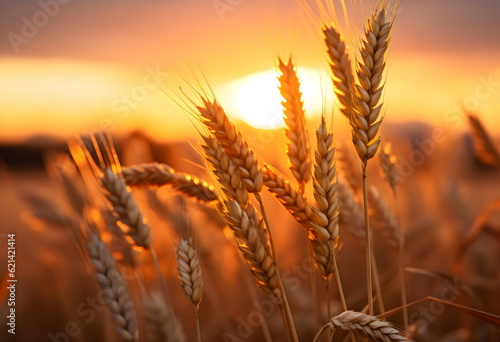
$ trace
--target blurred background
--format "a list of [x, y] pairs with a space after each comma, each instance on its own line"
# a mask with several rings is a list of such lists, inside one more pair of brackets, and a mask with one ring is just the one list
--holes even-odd
[[[279, 94], [275, 88], [277, 56], [286, 58], [292, 53], [303, 77], [306, 106], [312, 116], [321, 112], [321, 90], [329, 87], [323, 44], [319, 32], [320, 22], [311, 20], [302, 7], [304, 1], [151, 0], [143, 1], [49, 1], [2, 1], [0, 16], [0, 138], [3, 143], [21, 142], [36, 135], [69, 136], [85, 129], [100, 127], [113, 128], [120, 132], [143, 130], [158, 140], [168, 140], [183, 137], [190, 126], [185, 114], [164, 93], [164, 86], [171, 88], [183, 79], [193, 83], [190, 69], [203, 72], [215, 93], [232, 117], [262, 128], [279, 125], [279, 120], [253, 113], [251, 109], [269, 110], [265, 103], [272, 102], [279, 112]], [[500, 2], [493, 0], [401, 0], [389, 56], [390, 60], [387, 77], [387, 121], [420, 120], [437, 124], [447, 124], [446, 112], [458, 105], [480, 113], [487, 126], [498, 127], [500, 65], [498, 56], [500, 51]], [[489, 86], [479, 100], [470, 98], [485, 81]], [[364, 17], [359, 14], [349, 27], [362, 26]], [[373, 8], [371, 1], [365, 1], [359, 8]], [[252, 96], [260, 96], [260, 105], [251, 100]], [[354, 37], [354, 30], [346, 31], [346, 35]], [[315, 1], [309, 0], [311, 7], [315, 9]]]
[[[49, 333], [64, 331], [67, 321], [76, 321], [84, 332], [73, 340], [114, 340], [105, 311], [87, 325], [74, 309], [95, 292], [95, 286], [66, 232], [42, 225], [32, 217], [37, 205], [49, 200], [63, 207], [68, 205], [59, 179], [53, 175], [53, 167], [59, 167], [58, 153], [67, 153], [66, 139], [93, 129], [108, 129], [114, 137], [121, 162], [125, 165], [156, 161], [165, 162], [176, 169], [209, 179], [195, 150], [197, 133], [181, 92], [195, 88], [212, 89], [238, 128], [242, 130], [257, 154], [291, 178], [287, 168], [276, 67], [278, 55], [286, 60], [292, 54], [298, 66], [311, 138], [323, 111], [331, 114], [331, 88], [316, 1], [251, 0], [85, 0], [0, 1], [0, 204], [0, 234], [15, 231], [18, 235], [20, 284], [18, 336], [7, 335], [3, 327], [0, 332], [1, 341], [50, 341]], [[491, 214], [491, 203], [498, 201], [499, 165], [478, 160], [464, 110], [477, 114], [499, 149], [500, 122], [500, 2], [496, 0], [401, 0], [390, 47], [386, 81], [383, 138], [393, 142], [403, 180], [398, 204], [410, 244], [406, 263], [416, 269], [409, 277], [411, 301], [430, 295], [438, 297], [449, 282], [461, 289], [455, 302], [499, 314], [498, 242], [500, 217]], [[235, 275], [238, 268], [233, 244], [228, 247], [219, 223], [210, 221], [210, 215], [188, 201], [189, 215], [179, 215], [180, 199], [170, 190], [154, 192], [140, 191], [134, 192], [154, 228], [154, 239], [169, 285], [175, 289], [174, 304], [189, 338], [193, 337], [192, 311], [180, 290], [173, 265], [172, 237], [187, 217], [201, 226], [199, 240], [209, 290], [201, 314], [204, 319], [202, 329], [206, 340], [220, 340], [223, 333], [238, 327], [237, 317], [247, 317], [253, 305], [230, 288], [245, 288], [247, 279]], [[495, 341], [500, 332], [480, 320], [444, 307], [417, 337], [424, 341]], [[294, 271], [307, 254], [302, 248], [305, 235], [268, 193], [264, 199], [272, 210], [271, 225], [298, 233], [281, 235], [276, 245], [284, 268]], [[364, 301], [363, 257], [352, 237], [347, 236], [340, 257], [340, 271], [351, 294], [348, 300], [354, 309], [362, 309]], [[305, 341], [316, 332], [311, 312], [309, 280], [300, 277], [301, 288], [290, 296]], [[374, 1], [355, 1], [347, 23], [338, 4], [334, 1], [340, 23], [352, 48]], [[389, 308], [399, 305], [393, 254], [385, 253], [384, 240], [377, 238], [378, 249]], [[349, 178], [348, 155], [354, 157], [346, 121], [335, 113], [335, 138], [339, 147], [340, 173]], [[458, 248], [479, 216], [487, 234], [481, 234], [464, 259], [455, 260]], [[396, 206], [373, 161], [369, 173], [390, 207]], [[273, 336], [281, 335], [277, 316], [270, 319]], [[259, 331], [252, 335], [255, 341], [263, 340]], [[5, 278], [3, 254], [0, 280]], [[0, 299], [7, 295], [2, 284]], [[431, 272], [422, 276], [421, 268]], [[401, 325], [401, 316], [393, 318]]]

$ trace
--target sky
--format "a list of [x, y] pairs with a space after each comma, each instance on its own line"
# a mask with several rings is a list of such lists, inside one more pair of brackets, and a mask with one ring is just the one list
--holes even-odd
[[[304, 92], [313, 94], [306, 98], [306, 107], [313, 115], [321, 110], [322, 94], [331, 92], [327, 81], [326, 60], [319, 30], [320, 21], [311, 19], [297, 1], [273, 0], [147, 0], [143, 1], [49, 0], [32, 1], [18, 0], [0, 0], [0, 140], [24, 139], [35, 134], [73, 134], [81, 130], [94, 128], [143, 129], [160, 139], [176, 139], [192, 127], [189, 116], [175, 102], [182, 101], [170, 90], [182, 84], [187, 88], [197, 80], [206, 78], [210, 86], [231, 115], [249, 122], [249, 114], [243, 110], [254, 100], [241, 92], [253, 93], [249, 86], [260, 74], [265, 86], [253, 82], [257, 88], [253, 98], [260, 96], [263, 104], [253, 110], [260, 111], [269, 101], [280, 102], [278, 98], [265, 95], [275, 92], [273, 79], [278, 55], [285, 59], [292, 54], [304, 79]], [[417, 119], [445, 125], [447, 118], [446, 113], [459, 106], [478, 112], [486, 123], [494, 129], [499, 128], [500, 91], [500, 0], [401, 0], [389, 53], [385, 101], [388, 120], [400, 121]], [[341, 25], [355, 49], [357, 33], [365, 20], [359, 11], [350, 18], [350, 25]], [[356, 2], [357, 9], [373, 9], [373, 1]], [[257, 91], [271, 87], [265, 94]]]

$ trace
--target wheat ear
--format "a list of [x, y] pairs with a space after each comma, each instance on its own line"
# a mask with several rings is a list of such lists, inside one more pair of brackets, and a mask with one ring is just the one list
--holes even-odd
[[368, 194], [369, 203], [372, 209], [372, 217], [375, 223], [376, 222], [375, 226], [379, 227], [386, 242], [390, 247], [397, 251], [399, 244], [399, 225], [395, 216], [385, 201], [381, 196], [378, 191], [374, 186], [370, 186]]
[[197, 108], [200, 114], [200, 119], [209, 129], [212, 133], [219, 141], [230, 158], [238, 168], [238, 171], [245, 182], [245, 185], [248, 191], [254, 193], [259, 193], [262, 188], [263, 183], [261, 170], [253, 151], [249, 148], [248, 144], [234, 126], [227, 116], [222, 107], [216, 100], [211, 101], [202, 97], [203, 106], [198, 106]]
[[387, 321], [383, 321], [373, 316], [358, 312], [350, 311], [346, 311], [332, 318], [329, 323], [324, 326], [315, 337], [314, 342], [318, 341], [324, 331], [329, 328], [333, 331], [337, 328], [349, 331], [356, 331], [366, 337], [368, 337], [376, 341], [384, 342], [403, 341], [412, 341], [405, 337]]
[[282, 177], [269, 165], [265, 165], [263, 170], [264, 184], [268, 189], [283, 205], [302, 226], [308, 231], [313, 230], [318, 237], [328, 241], [330, 235], [327, 229], [325, 228], [328, 224], [328, 219], [324, 213], [310, 205], [303, 193], [293, 187], [288, 180], [286, 180]]
[[343, 37], [335, 26], [331, 25], [328, 25], [323, 28], [331, 72], [331, 75], [335, 94], [338, 101], [337, 105], [342, 114], [348, 119], [350, 118], [351, 106], [352, 83], [354, 79], [351, 61], [349, 57]]
[[335, 151], [333, 144], [333, 135], [327, 129], [324, 117], [322, 117], [320, 125], [316, 132], [317, 142], [317, 146], [315, 156], [313, 183], [315, 201], [319, 210], [324, 214], [327, 219], [327, 223], [324, 227], [328, 233], [328, 238], [325, 240], [317, 238], [314, 233], [309, 235], [313, 248], [318, 269], [321, 275], [326, 279], [334, 272], [334, 245], [333, 245], [339, 234], [339, 228], [338, 224], [339, 218], [339, 202], [336, 178]]
[[484, 164], [492, 167], [496, 167], [500, 166], [500, 155], [488, 133], [481, 122], [478, 116], [469, 113], [467, 115], [468, 121], [472, 132], [472, 136], [471, 134], [474, 150], [475, 156], [478, 161]]
[[236, 201], [224, 201], [225, 210], [224, 216], [236, 239], [238, 246], [244, 257], [259, 286], [265, 291], [272, 294], [280, 296], [279, 290], [279, 277], [275, 263], [271, 253], [263, 223], [253, 205], [249, 204], [243, 207]]
[[352, 139], [357, 152], [365, 168], [368, 160], [374, 156], [380, 143], [380, 138], [378, 134], [379, 127], [382, 122], [383, 117], [381, 115], [382, 104], [380, 102], [384, 86], [382, 84], [385, 66], [385, 61], [393, 23], [392, 18], [387, 8], [382, 8], [375, 11], [365, 27], [365, 38], [362, 42], [361, 53], [361, 59], [357, 64], [357, 69], [356, 73], [358, 82], [354, 87], [352, 108], [353, 110], [350, 122], [352, 129]]
[[87, 247], [88, 255], [96, 277], [97, 282], [102, 292], [104, 300], [108, 308], [116, 331], [123, 341], [138, 341], [139, 335], [137, 328], [137, 324], [136, 315], [132, 300], [130, 299], [126, 284], [121, 275], [114, 259], [106, 244], [101, 240], [97, 234], [91, 233]]
[[194, 306], [196, 326], [196, 331], [197, 341], [201, 342], [201, 334], [199, 316], [199, 306], [202, 300], [203, 286], [203, 282], [200, 263], [196, 250], [192, 246], [192, 242], [182, 239], [175, 249], [178, 266], [179, 277], [181, 281], [183, 290], [186, 296]]
[[196, 250], [192, 246], [192, 242], [182, 239], [175, 249], [179, 275], [185, 295], [191, 302], [197, 310], [202, 299], [203, 283], [200, 264]]
[[242, 205], [246, 204], [249, 200], [248, 192], [236, 166], [229, 157], [218, 140], [211, 136], [202, 136], [204, 143], [203, 148], [205, 152], [206, 159], [213, 167], [213, 172], [222, 188], [222, 192], [230, 199], [235, 200]]
[[286, 64], [279, 58], [279, 68], [282, 74], [279, 78], [280, 88], [280, 92], [283, 99], [282, 103], [285, 123], [286, 125], [285, 133], [288, 139], [288, 147], [287, 152], [290, 163], [290, 168], [300, 187], [303, 191], [305, 185], [311, 178], [310, 146], [309, 142], [308, 133], [305, 126], [305, 113], [303, 107], [302, 94], [300, 91], [300, 83], [297, 76], [294, 64], [291, 57]]
[[144, 315], [146, 323], [146, 334], [148, 342], [163, 342], [167, 341], [176, 342], [185, 342], [186, 340], [177, 322], [176, 317], [172, 317], [171, 312], [167, 306], [163, 297], [159, 292], [153, 292], [150, 299], [147, 300], [144, 304], [145, 311]]
[[166, 185], [170, 185], [177, 191], [183, 194], [197, 199], [202, 202], [210, 202], [216, 200], [218, 196], [213, 186], [191, 175], [175, 172], [172, 168], [165, 164], [155, 163], [146, 163], [122, 168], [122, 172], [125, 183], [129, 186], [141, 186], [154, 187]]
[[340, 208], [341, 208], [339, 220], [339, 224], [342, 228], [343, 233], [349, 234], [351, 236], [358, 242], [360, 246], [365, 247], [366, 241], [366, 233], [364, 229], [363, 212], [359, 203], [355, 198], [353, 193], [348, 184], [343, 179], [338, 179], [338, 186], [340, 201]]
[[387, 182], [391, 187], [394, 190], [399, 181], [399, 175], [396, 167], [397, 157], [392, 154], [392, 147], [390, 143], [385, 143], [382, 149], [380, 150], [379, 155], [380, 164], [384, 175]]
[[145, 220], [136, 202], [127, 187], [124, 181], [109, 168], [105, 168], [101, 179], [102, 185], [105, 190], [105, 195], [107, 198], [113, 209], [113, 213], [121, 223], [125, 224], [129, 228], [126, 232], [134, 241], [136, 245], [148, 249], [150, 248], [151, 242], [150, 226]]

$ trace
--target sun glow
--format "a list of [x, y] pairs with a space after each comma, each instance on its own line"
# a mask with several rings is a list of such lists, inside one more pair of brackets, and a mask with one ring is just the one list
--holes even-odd
[[[249, 75], [238, 79], [230, 83], [223, 92], [223, 102], [228, 111], [235, 114], [239, 118], [248, 124], [256, 128], [265, 129], [273, 129], [281, 127], [284, 125], [282, 108], [281, 103], [283, 100], [279, 91], [278, 72], [274, 70], [269, 70]], [[305, 68], [299, 68], [298, 74], [301, 85], [302, 98], [307, 117], [321, 114], [323, 101], [322, 94], [329, 93], [328, 87], [331, 85], [323, 81], [330, 80], [326, 77], [320, 77], [319, 71]]]

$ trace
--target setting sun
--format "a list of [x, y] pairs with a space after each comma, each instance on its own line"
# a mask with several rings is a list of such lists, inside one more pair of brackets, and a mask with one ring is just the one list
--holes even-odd
[[[279, 84], [278, 80], [279, 72], [275, 70], [268, 70], [249, 75], [238, 79], [230, 83], [226, 88], [224, 92], [224, 102], [230, 112], [235, 113], [239, 118], [255, 128], [266, 129], [273, 129], [282, 127], [284, 123], [281, 103], [282, 99], [278, 88]], [[299, 68], [298, 73], [299, 79], [301, 83], [302, 99], [304, 102], [304, 107], [308, 116], [321, 114], [322, 94], [325, 94], [325, 86], [322, 78], [319, 71], [305, 68]]]

